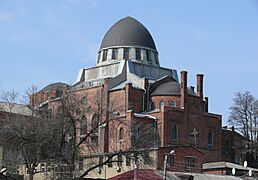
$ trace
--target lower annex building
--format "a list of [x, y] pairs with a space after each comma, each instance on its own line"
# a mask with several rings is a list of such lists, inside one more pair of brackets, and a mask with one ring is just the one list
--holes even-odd
[[[82, 156], [83, 167], [88, 167], [92, 164], [102, 162], [112, 153], [125, 152], [115, 157], [123, 162], [106, 164], [90, 172], [87, 177], [110, 177], [136, 168], [163, 170], [165, 154], [174, 151], [168, 157], [168, 170], [201, 172], [201, 164], [208, 162], [222, 161], [222, 155], [224, 151], [222, 145], [222, 119], [221, 115], [210, 113], [208, 109], [208, 97], [204, 97], [203, 86], [203, 74], [196, 74], [196, 88], [187, 85], [187, 71], [180, 72], [180, 80], [176, 70], [160, 66], [159, 58], [155, 43], [149, 31], [138, 21], [131, 17], [125, 17], [117, 22], [108, 30], [103, 39], [97, 55], [97, 62], [95, 67], [80, 69], [76, 83], [70, 86], [64, 83], [57, 83], [51, 84], [34, 94], [31, 98], [31, 102], [40, 108], [48, 108], [53, 112], [57, 111], [59, 98], [65, 93], [72, 94], [78, 99], [80, 119], [81, 137], [104, 121], [104, 126], [99, 127], [95, 134], [88, 139], [93, 145], [90, 155], [86, 153]], [[99, 119], [95, 112], [86, 112], [87, 106], [96, 107], [98, 99], [101, 99], [101, 107], [110, 110], [110, 115]]]

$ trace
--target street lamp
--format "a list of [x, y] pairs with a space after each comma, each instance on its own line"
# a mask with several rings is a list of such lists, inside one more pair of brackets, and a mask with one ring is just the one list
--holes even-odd
[[175, 150], [171, 150], [169, 153], [165, 153], [164, 166], [164, 173], [163, 180], [166, 180], [166, 177], [167, 165], [168, 156], [175, 154]]

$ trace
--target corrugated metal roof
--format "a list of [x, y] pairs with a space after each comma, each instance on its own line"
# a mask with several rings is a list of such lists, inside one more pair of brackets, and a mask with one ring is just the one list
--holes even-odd
[[156, 47], [153, 39], [150, 33], [145, 26], [135, 19], [131, 17], [125, 17], [116, 23], [108, 30], [103, 39], [101, 44], [100, 49], [115, 46], [141, 46], [150, 48], [156, 50]]
[[[194, 180], [242, 180], [242, 178], [234, 176], [224, 175], [205, 174], [203, 173], [190, 173], [176, 172], [172, 172], [168, 171], [167, 174], [166, 179], [169, 180], [169, 179], [178, 180], [186, 179], [188, 177], [193, 176], [194, 178]], [[158, 171], [158, 174], [162, 176], [163, 174], [163, 172], [162, 171]]]
[[258, 169], [247, 167], [246, 169], [244, 166], [228, 162], [223, 161], [221, 162], [217, 162], [207, 163], [203, 164], [203, 168], [204, 170], [213, 169], [229, 168], [233, 168], [241, 170], [247, 170], [252, 169], [250, 170], [258, 172]]

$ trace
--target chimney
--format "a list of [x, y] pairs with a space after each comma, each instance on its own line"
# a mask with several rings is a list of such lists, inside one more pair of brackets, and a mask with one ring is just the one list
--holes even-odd
[[197, 74], [196, 77], [197, 75], [197, 96], [201, 97], [202, 99], [203, 97], [203, 76], [205, 75], [201, 74]]
[[181, 108], [184, 108], [185, 101], [185, 97], [187, 94], [187, 71], [181, 71], [181, 77], [180, 92], [181, 96], [180, 105]]
[[204, 110], [206, 112], [208, 112], [208, 104], [209, 106], [208, 101], [208, 97], [205, 97], [205, 101]]

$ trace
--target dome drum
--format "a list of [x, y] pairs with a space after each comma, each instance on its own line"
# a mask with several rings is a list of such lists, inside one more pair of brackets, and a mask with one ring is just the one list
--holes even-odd
[[107, 63], [109, 64], [110, 63], [120, 60], [130, 60], [135, 61], [146, 64], [155, 66], [159, 66], [158, 53], [155, 51], [149, 48], [143, 47], [130, 47], [126, 46], [128, 47], [112, 47], [100, 50], [98, 53], [97, 61], [97, 65], [103, 65]]

